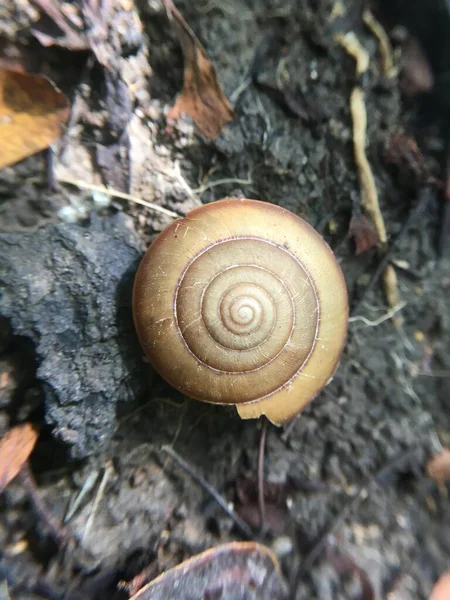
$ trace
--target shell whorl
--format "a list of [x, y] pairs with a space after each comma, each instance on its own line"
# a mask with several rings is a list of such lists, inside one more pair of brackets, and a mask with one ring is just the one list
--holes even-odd
[[156, 368], [170, 383], [190, 396], [207, 402], [236, 404], [242, 417], [265, 415], [275, 422], [282, 422], [300, 410], [327, 382], [336, 367], [345, 336], [347, 317], [347, 299], [341, 271], [332, 253], [319, 235], [295, 215], [272, 205], [250, 200], [225, 200], [194, 210], [184, 219], [174, 223], [159, 236], [143, 259], [136, 279], [134, 293], [134, 314], [139, 337], [147, 355]]

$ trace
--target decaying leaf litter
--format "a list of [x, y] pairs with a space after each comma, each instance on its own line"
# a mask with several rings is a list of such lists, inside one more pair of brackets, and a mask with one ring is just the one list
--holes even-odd
[[[235, 103], [234, 120], [226, 127], [215, 125], [221, 135], [214, 141], [199, 136], [198, 112], [169, 124], [165, 117], [182, 87], [183, 61], [164, 5], [137, 6], [115, 3], [103, 14], [86, 3], [84, 15], [63, 15], [67, 27], [51, 46], [69, 47], [68, 33], [93, 14], [101, 17], [94, 41], [77, 47], [81, 65], [62, 77], [57, 54], [44, 54], [39, 72], [64, 90], [71, 103], [71, 114], [53, 165], [41, 154], [2, 172], [2, 229], [29, 230], [61, 219], [83, 221], [93, 211], [106, 221], [108, 212], [120, 210], [133, 217], [135, 226], [145, 242], [176, 214], [185, 214], [190, 207], [228, 195], [246, 195], [280, 203], [319, 226], [340, 256], [350, 289], [362, 302], [352, 318], [347, 350], [332, 386], [285, 432], [269, 430], [259, 485], [279, 485], [289, 493], [277, 523], [292, 522], [293, 536], [267, 533], [264, 542], [278, 550], [285, 576], [301, 573], [296, 597], [382, 597], [390, 592], [405, 597], [426, 597], [446, 564], [448, 502], [441, 489], [423, 475], [427, 458], [448, 444], [448, 417], [445, 408], [449, 372], [448, 271], [437, 259], [438, 214], [432, 200], [418, 214], [413, 211], [420, 198], [420, 186], [446, 177], [436, 163], [436, 134], [428, 133], [420, 140], [429, 180], [413, 186], [400, 180], [405, 159], [396, 160], [394, 168], [384, 159], [388, 140], [408, 127], [409, 113], [402, 110], [397, 79], [385, 81], [386, 57], [384, 42], [352, 7], [326, 2], [301, 6], [272, 3], [268, 12], [232, 3], [224, 7], [209, 3], [193, 7], [176, 5], [201, 42], [194, 54], [205, 47], [217, 70], [217, 83]], [[82, 418], [73, 430], [63, 429], [64, 411], [31, 377], [21, 401], [20, 421], [37, 418], [46, 401], [47, 412], [53, 403], [53, 428], [44, 428], [31, 464], [38, 476], [38, 490], [60, 523], [68, 513], [67, 526], [75, 545], [61, 577], [54, 565], [40, 574], [19, 518], [14, 516], [2, 533], [11, 590], [19, 589], [24, 568], [33, 590], [71, 588], [91, 597], [111, 597], [119, 580], [130, 580], [150, 564], [158, 566], [151, 576], [191, 555], [237, 537], [232, 521], [158, 451], [163, 444], [172, 445], [228, 502], [242, 476], [256, 478], [259, 425], [243, 423], [213, 407], [200, 407], [176, 395], [159, 381], [141, 398], [118, 404], [111, 423], [117, 434], [105, 436], [101, 420], [95, 423], [98, 451], [89, 450], [85, 463], [72, 463], [67, 455], [78, 431], [89, 431]], [[369, 166], [393, 250], [372, 248], [356, 259], [346, 231], [361, 195], [359, 163]], [[357, 159], [350, 101], [355, 85], [355, 59], [348, 57], [336, 38], [351, 31], [369, 59], [362, 85], [367, 116], [366, 162]], [[378, 281], [364, 294], [374, 272], [404, 261], [395, 271], [401, 303], [388, 309]], [[2, 368], [20, 385], [20, 342], [11, 332]], [[246, 498], [236, 489], [257, 535], [262, 496]], [[16, 506], [20, 498], [21, 484], [13, 482], [1, 499], [5, 509]], [[390, 477], [372, 492], [365, 481], [386, 467]], [[20, 14], [25, 30], [34, 36], [35, 13], [29, 7]], [[322, 539], [326, 542], [306, 573], [298, 569]], [[134, 199], [166, 208], [168, 215], [132, 204]], [[23, 513], [33, 528], [46, 528], [35, 512]], [[2, 421], [8, 430], [11, 411], [7, 395]], [[264, 491], [266, 518], [274, 514], [270, 496]], [[390, 321], [397, 308], [404, 322], [397, 330]], [[410, 449], [409, 460], [399, 466], [395, 461]], [[394, 36], [394, 65], [401, 45]], [[55, 566], [62, 550], [50, 555]], [[86, 575], [97, 566], [101, 575]], [[89, 414], [81, 403], [77, 414]], [[55, 453], [55, 440], [65, 440]], [[112, 187], [124, 198], [113, 198]]]

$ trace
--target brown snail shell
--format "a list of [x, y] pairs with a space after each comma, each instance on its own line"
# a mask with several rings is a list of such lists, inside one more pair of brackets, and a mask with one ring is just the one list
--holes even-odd
[[134, 321], [140, 341], [148, 358], [155, 368], [170, 384], [190, 397], [212, 403], [235, 404], [241, 418], [254, 418], [264, 414], [274, 423], [281, 424], [299, 412], [328, 382], [335, 372], [345, 340], [348, 317], [348, 303], [346, 287], [342, 272], [332, 252], [321, 236], [303, 220], [292, 213], [273, 204], [247, 199], [226, 199], [194, 209], [184, 218], [173, 222], [155, 240], [141, 262], [135, 280], [133, 296]]

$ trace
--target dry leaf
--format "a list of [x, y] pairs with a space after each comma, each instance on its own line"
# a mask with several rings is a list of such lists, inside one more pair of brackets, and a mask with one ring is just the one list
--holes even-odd
[[349, 232], [355, 241], [355, 249], [356, 255], [363, 253], [378, 245], [380, 240], [378, 235], [374, 227], [368, 219], [363, 214], [354, 214], [351, 219], [349, 227]]
[[28, 459], [34, 447], [37, 440], [38, 434], [35, 428], [28, 423], [16, 426], [7, 432], [0, 441], [0, 492], [3, 491], [8, 484], [19, 472]]
[[429, 460], [426, 466], [426, 472], [429, 477], [438, 483], [442, 483], [450, 480], [450, 449], [445, 448]]
[[236, 600], [287, 600], [286, 588], [281, 576], [280, 568], [274, 554], [266, 546], [253, 542], [233, 542], [215, 547], [191, 558], [164, 573], [143, 587], [129, 600], [186, 600], [194, 598], [205, 599], [232, 598]]
[[429, 600], [449, 600], [450, 596], [450, 571], [448, 571], [442, 575], [437, 582], [434, 587], [430, 596]]
[[406, 96], [412, 97], [429, 92], [434, 86], [434, 78], [433, 71], [426, 55], [418, 39], [411, 37], [406, 43], [403, 53], [403, 68], [400, 83], [401, 89]]
[[413, 136], [400, 132], [394, 132], [388, 138], [384, 155], [387, 163], [397, 166], [400, 175], [405, 182], [415, 187], [425, 185], [430, 185], [438, 188], [442, 188], [442, 182], [436, 179], [428, 167], [426, 160], [417, 143]]
[[43, 77], [19, 73], [9, 70], [0, 71], [0, 168], [11, 165], [48, 147], [61, 133], [63, 124], [68, 118], [70, 110], [68, 103], [64, 95], [47, 79]]
[[190, 115], [201, 133], [206, 137], [214, 139], [219, 136], [223, 127], [232, 120], [234, 115], [231, 104], [219, 85], [215, 70], [205, 50], [183, 18], [171, 0], [163, 0], [170, 18], [174, 20], [180, 33], [185, 63], [183, 88], [167, 115], [168, 122], [177, 120], [181, 114]]

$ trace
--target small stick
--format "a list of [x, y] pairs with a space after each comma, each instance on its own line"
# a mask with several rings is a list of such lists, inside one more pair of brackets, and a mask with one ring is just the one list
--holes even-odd
[[238, 527], [245, 536], [250, 539], [254, 539], [254, 534], [246, 523], [236, 513], [233, 509], [229, 507], [225, 499], [200, 475], [193, 470], [191, 466], [176, 453], [173, 449], [168, 446], [164, 446], [160, 449], [169, 455], [173, 459], [202, 487], [210, 494], [223, 509], [233, 520]]
[[75, 513], [78, 509], [81, 503], [85, 497], [93, 488], [97, 479], [99, 473], [95, 470], [90, 473], [86, 479], [81, 489], [74, 499], [70, 504], [67, 510], [66, 514], [64, 518], [64, 523], [68, 523], [72, 518]]
[[290, 422], [289, 421], [280, 437], [282, 441], [286, 443], [289, 438], [296, 423], [299, 415], [296, 415], [296, 416], [292, 418]]
[[28, 462], [23, 465], [19, 475], [20, 479], [26, 490], [32, 506], [39, 518], [43, 521], [52, 537], [60, 546], [64, 546], [68, 541], [67, 531], [64, 528], [50, 511], [38, 492], [37, 485]]
[[222, 179], [215, 180], [202, 185], [198, 188], [192, 190], [193, 193], [203, 194], [207, 190], [220, 185], [226, 184], [230, 184], [243, 185], [248, 186], [253, 184], [253, 180], [251, 179], [224, 178]]
[[259, 447], [258, 462], [258, 471], [257, 475], [258, 479], [258, 500], [260, 515], [260, 535], [262, 536], [265, 530], [266, 526], [265, 501], [264, 494], [264, 464], [266, 440], [268, 427], [268, 423], [267, 418], [263, 420]]
[[113, 465], [111, 460], [108, 460], [105, 466], [105, 470], [96, 495], [91, 512], [88, 519], [86, 523], [85, 529], [83, 534], [82, 541], [86, 539], [94, 521], [100, 503], [104, 496], [106, 485], [109, 479], [113, 472]]
[[63, 183], [75, 186], [81, 189], [85, 189], [90, 191], [99, 192], [109, 196], [127, 200], [136, 204], [138, 204], [173, 218], [180, 218], [182, 215], [155, 204], [136, 197], [130, 194], [125, 193], [105, 186], [89, 184], [89, 183], [69, 178], [59, 178], [57, 183]]

